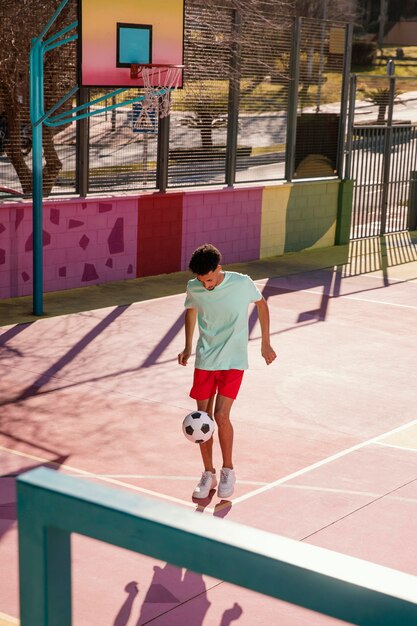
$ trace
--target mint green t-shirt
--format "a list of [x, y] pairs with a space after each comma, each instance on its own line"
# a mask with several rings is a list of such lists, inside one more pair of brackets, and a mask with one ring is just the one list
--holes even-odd
[[184, 308], [196, 308], [198, 315], [199, 337], [196, 349], [195, 367], [199, 369], [210, 370], [248, 369], [247, 347], [248, 343], [248, 307], [250, 303], [261, 300], [262, 296], [255, 284], [249, 276], [235, 272], [225, 271], [223, 281], [212, 290], [206, 290], [197, 278], [190, 280], [187, 285], [187, 293]]

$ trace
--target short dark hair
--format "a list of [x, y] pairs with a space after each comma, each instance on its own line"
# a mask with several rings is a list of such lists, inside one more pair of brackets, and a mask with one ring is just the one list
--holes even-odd
[[221, 262], [221, 254], [217, 248], [211, 244], [203, 244], [194, 251], [189, 262], [189, 268], [194, 274], [202, 276], [207, 275], [210, 271], [214, 271]]

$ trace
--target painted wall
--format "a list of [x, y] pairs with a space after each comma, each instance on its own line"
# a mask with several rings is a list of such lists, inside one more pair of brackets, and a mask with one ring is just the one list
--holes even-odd
[[[137, 199], [107, 200], [74, 199], [70, 201], [45, 202], [43, 211], [44, 291], [51, 291], [69, 289], [86, 285], [136, 277], [137, 224], [138, 220]], [[32, 294], [32, 207], [30, 202], [10, 205], [0, 205], [0, 297], [4, 298]]]
[[[135, 196], [44, 201], [44, 291], [53, 291], [118, 280], [185, 270], [192, 252], [200, 243], [211, 242], [222, 250], [224, 264], [249, 261], [313, 247], [332, 246], [335, 242], [339, 180], [284, 184], [273, 186], [181, 192], [151, 193]], [[0, 298], [32, 294], [32, 207], [29, 201], [0, 204]]]
[[262, 202], [262, 216], [260, 258], [316, 247], [334, 246], [335, 240], [337, 207], [340, 181], [336, 180], [327, 182], [317, 182], [296, 183], [264, 188]]

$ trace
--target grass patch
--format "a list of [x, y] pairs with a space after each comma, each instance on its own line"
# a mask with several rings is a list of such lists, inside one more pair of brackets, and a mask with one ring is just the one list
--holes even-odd
[[[122, 165], [106, 166], [98, 168], [91, 168], [89, 171], [89, 176], [93, 178], [103, 176], [126, 173], [137, 172], [142, 172], [156, 170], [156, 161], [149, 161], [146, 169], [142, 164], [132, 164]], [[59, 180], [74, 180], [75, 171], [64, 171], [59, 174]]]
[[255, 156], [263, 154], [273, 153], [277, 152], [281, 152], [285, 151], [286, 145], [284, 144], [273, 144], [269, 146], [259, 147], [252, 147], [252, 155]]

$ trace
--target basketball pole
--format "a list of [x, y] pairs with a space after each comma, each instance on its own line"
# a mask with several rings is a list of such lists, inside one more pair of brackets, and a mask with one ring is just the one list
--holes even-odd
[[[43, 205], [42, 190], [43, 186], [42, 155], [44, 90], [43, 59], [46, 45], [51, 42], [42, 43], [43, 39], [66, 5], [69, 0], [64, 0], [47, 23], [38, 37], [33, 39], [30, 52], [30, 116], [32, 127], [32, 187], [33, 241], [33, 314], [37, 316], [43, 315]], [[65, 34], [61, 32], [58, 36]], [[56, 40], [56, 36], [51, 39]]]
[[42, 161], [42, 125], [39, 121], [40, 117], [40, 105], [41, 97], [40, 92], [42, 81], [41, 41], [34, 39], [30, 53], [30, 115], [32, 126], [32, 175], [33, 229], [33, 314], [39, 316], [43, 314], [43, 259], [42, 224], [43, 220], [42, 213], [42, 188], [43, 184]]
[[[78, 20], [72, 23], [45, 41], [43, 39], [70, 0], [63, 0], [38, 37], [32, 40], [30, 52], [30, 117], [32, 129], [32, 193], [33, 247], [33, 315], [38, 316], [44, 315], [43, 296], [43, 153], [42, 149], [43, 129], [43, 124], [52, 127], [56, 127], [100, 114], [106, 111], [143, 101], [146, 95], [141, 95], [90, 111], [90, 107], [128, 91], [130, 87], [124, 87], [117, 89], [110, 93], [59, 114], [53, 115], [62, 105], [73, 97], [79, 89], [78, 85], [74, 86], [70, 91], [46, 112], [44, 110], [44, 56], [46, 52], [78, 39], [78, 32], [68, 35], [73, 30], [78, 28]], [[156, 91], [155, 95], [161, 96], [171, 89], [164, 87]]]

